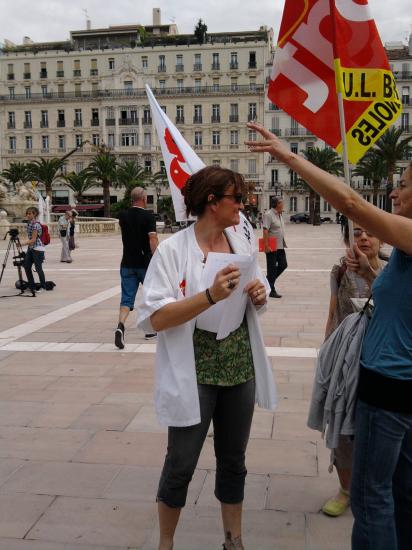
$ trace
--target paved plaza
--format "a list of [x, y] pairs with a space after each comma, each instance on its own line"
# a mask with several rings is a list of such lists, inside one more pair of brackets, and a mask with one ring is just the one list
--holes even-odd
[[[157, 539], [155, 491], [166, 448], [166, 431], [156, 423], [152, 397], [155, 343], [145, 343], [142, 332], [135, 328], [135, 313], [130, 316], [126, 333], [126, 350], [120, 351], [113, 346], [113, 331], [117, 321], [120, 286], [118, 273], [121, 254], [121, 235], [80, 238], [72, 265], [59, 263], [60, 243], [55, 238], [47, 248], [46, 279], [56, 281], [56, 289], [33, 298], [18, 296], [0, 299], [0, 550], [155, 550]], [[329, 301], [329, 270], [342, 252], [339, 226], [332, 224], [319, 227], [287, 225], [289, 267], [276, 286], [283, 299], [271, 299], [267, 313], [262, 318], [264, 337], [279, 391], [279, 403], [276, 413], [256, 409], [247, 456], [248, 473], [244, 509], [244, 542], [247, 550], [349, 550], [352, 519], [350, 511], [338, 519], [329, 519], [319, 512], [321, 505], [337, 488], [336, 476], [328, 473], [329, 455], [319, 434], [305, 427], [317, 349], [322, 342]], [[175, 550], [209, 550], [221, 548], [223, 540], [218, 503], [214, 496], [214, 461], [212, 437], [208, 437], [189, 491], [188, 504], [182, 514], [175, 542]], [[9, 261], [0, 289], [0, 294], [12, 294], [17, 272]], [[0, 242], [0, 258], [2, 262], [6, 243]], [[259, 257], [264, 268], [264, 254]]]

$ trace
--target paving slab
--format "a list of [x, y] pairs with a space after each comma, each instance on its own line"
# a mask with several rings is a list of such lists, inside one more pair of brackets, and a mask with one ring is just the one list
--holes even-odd
[[31, 528], [45, 512], [54, 500], [54, 497], [38, 495], [23, 494], [19, 495], [18, 494], [8, 495], [0, 494], [0, 537], [23, 538]]

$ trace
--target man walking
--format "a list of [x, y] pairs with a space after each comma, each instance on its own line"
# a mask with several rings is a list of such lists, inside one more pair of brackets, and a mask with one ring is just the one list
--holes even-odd
[[[264, 249], [266, 254], [267, 272], [267, 277], [271, 291], [268, 297], [277, 298], [281, 298], [275, 288], [275, 282], [287, 267], [287, 263], [285, 249], [286, 245], [285, 240], [285, 236], [284, 221], [282, 216], [283, 208], [283, 201], [277, 198], [273, 198], [271, 204], [271, 209], [264, 214], [263, 219], [263, 233]], [[276, 237], [276, 250], [272, 251], [269, 245], [269, 237]]]
[[[155, 219], [153, 214], [146, 211], [147, 199], [145, 189], [136, 186], [131, 193], [132, 207], [120, 213], [119, 222], [122, 234], [123, 252], [120, 271], [121, 281], [121, 297], [118, 326], [115, 332], [115, 345], [120, 349], [124, 348], [125, 323], [129, 314], [134, 308], [135, 299], [139, 285], [143, 283], [150, 260], [158, 245]], [[147, 340], [157, 337], [156, 333], [144, 335]]]

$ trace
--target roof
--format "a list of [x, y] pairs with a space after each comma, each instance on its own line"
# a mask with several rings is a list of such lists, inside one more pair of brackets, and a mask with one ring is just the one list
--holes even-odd
[[389, 61], [395, 60], [412, 59], [412, 55], [409, 51], [409, 47], [407, 46], [402, 46], [402, 48], [392, 49], [385, 49], [387, 56]]

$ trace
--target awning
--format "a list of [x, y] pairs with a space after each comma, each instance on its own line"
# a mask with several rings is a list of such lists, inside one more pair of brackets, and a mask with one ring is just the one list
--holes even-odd
[[69, 205], [56, 205], [52, 207], [52, 212], [55, 213], [63, 213], [73, 208], [78, 212], [86, 211], [90, 211], [103, 210], [105, 205], [101, 204], [85, 204], [83, 205], [77, 205], [73, 207]]

